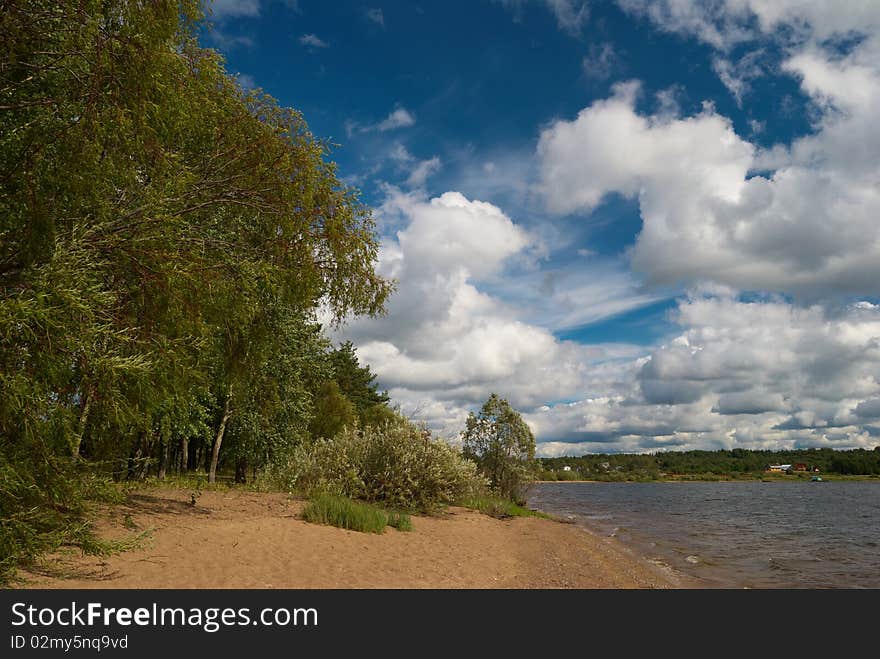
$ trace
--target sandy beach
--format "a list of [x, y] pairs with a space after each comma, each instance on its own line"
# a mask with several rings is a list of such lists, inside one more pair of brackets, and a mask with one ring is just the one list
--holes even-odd
[[412, 533], [390, 529], [378, 536], [308, 523], [298, 518], [304, 502], [284, 495], [236, 490], [203, 492], [193, 507], [189, 490], [162, 488], [133, 493], [127, 503], [107, 509], [99, 516], [97, 527], [102, 537], [119, 538], [150, 530], [141, 548], [106, 557], [83, 556], [73, 552], [54, 554], [43, 571], [22, 573], [22, 588], [672, 588], [686, 586], [673, 574], [637, 556], [615, 539], [601, 536], [571, 524], [536, 517], [499, 520], [462, 508], [451, 508], [436, 516], [414, 516]]

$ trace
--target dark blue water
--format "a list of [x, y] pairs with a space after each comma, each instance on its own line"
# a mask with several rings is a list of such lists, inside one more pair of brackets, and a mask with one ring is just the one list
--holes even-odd
[[529, 505], [559, 517], [567, 517], [601, 534], [615, 536], [647, 558], [673, 569], [699, 586], [735, 588], [880, 588], [880, 482], [752, 482], [600, 483], [538, 483], [530, 494]]

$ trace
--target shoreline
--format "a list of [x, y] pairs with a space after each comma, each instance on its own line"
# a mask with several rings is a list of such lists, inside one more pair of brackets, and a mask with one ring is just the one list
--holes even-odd
[[[753, 483], [757, 482], [772, 483], [801, 483], [812, 482], [808, 477], [777, 477], [769, 476], [760, 478], [685, 478], [640, 480], [586, 479], [540, 480], [532, 481], [537, 484], [593, 483], [712, 483]], [[821, 482], [867, 482], [880, 481], [879, 477], [872, 475], [833, 475], [823, 474]]]
[[414, 531], [403, 533], [390, 528], [383, 534], [369, 534], [307, 523], [298, 517], [304, 502], [278, 493], [261, 493], [243, 490], [204, 491], [192, 507], [188, 490], [163, 487], [134, 492], [127, 503], [105, 508], [95, 522], [100, 537], [120, 539], [149, 531], [142, 547], [106, 557], [86, 556], [64, 551], [47, 558], [41, 569], [19, 572], [24, 581], [13, 584], [15, 588], [388, 588], [522, 589], [539, 588], [695, 588], [682, 576], [637, 554], [630, 546], [582, 526], [555, 519], [521, 517], [499, 520], [468, 509], [452, 507], [437, 515], [412, 517]]

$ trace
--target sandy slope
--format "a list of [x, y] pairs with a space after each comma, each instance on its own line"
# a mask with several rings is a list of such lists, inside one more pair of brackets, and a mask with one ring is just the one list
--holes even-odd
[[106, 537], [122, 537], [134, 527], [153, 530], [143, 549], [103, 558], [68, 555], [58, 557], [50, 571], [66, 573], [66, 577], [27, 573], [24, 587], [80, 588], [493, 588], [664, 588], [682, 585], [671, 575], [633, 555], [613, 539], [596, 536], [576, 526], [538, 518], [499, 520], [455, 507], [438, 517], [414, 517], [414, 531], [406, 534], [389, 528], [381, 535], [360, 533], [306, 523], [297, 517], [303, 503], [280, 494], [245, 492], [236, 490], [204, 492], [193, 507], [187, 490], [153, 489], [134, 494], [128, 504], [110, 509], [98, 526]]

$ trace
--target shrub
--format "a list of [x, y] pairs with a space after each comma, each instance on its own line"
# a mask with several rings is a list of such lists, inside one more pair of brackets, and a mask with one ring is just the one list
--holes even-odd
[[409, 510], [427, 510], [471, 496], [485, 488], [485, 480], [478, 476], [475, 464], [465, 459], [458, 451], [444, 442], [432, 439], [428, 431], [405, 421], [398, 421], [379, 428], [346, 429], [331, 439], [323, 439], [301, 445], [294, 450], [287, 459], [274, 465], [269, 476], [274, 485], [306, 493], [327, 492], [352, 498], [381, 503], [391, 508]]
[[[81, 461], [76, 465], [68, 458], [59, 458], [47, 452], [40, 454], [36, 450], [30, 455], [17, 452], [11, 444], [1, 444], [0, 449], [0, 585], [5, 585], [14, 579], [19, 566], [33, 566], [42, 555], [64, 546], [75, 546], [88, 555], [105, 555], [126, 549], [131, 541], [106, 541], [95, 536], [88, 512], [94, 503], [119, 503], [124, 499], [123, 492], [108, 479], [97, 474]], [[41, 444], [35, 443], [32, 448], [39, 448]]]

